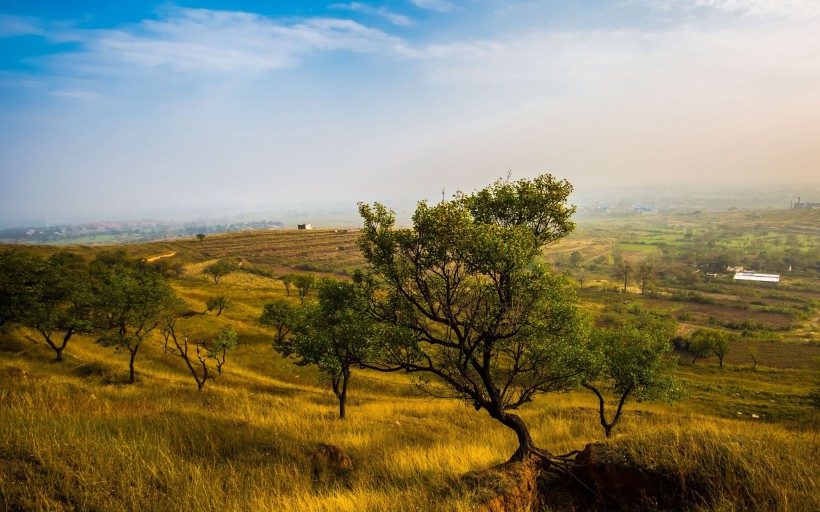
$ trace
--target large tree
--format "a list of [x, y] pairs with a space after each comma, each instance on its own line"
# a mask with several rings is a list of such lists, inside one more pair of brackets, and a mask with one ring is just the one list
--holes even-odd
[[158, 326], [162, 319], [162, 314], [174, 297], [172, 290], [160, 274], [121, 264], [107, 265], [98, 261], [93, 267], [93, 283], [96, 300], [95, 309], [97, 324], [104, 333], [96, 340], [101, 346], [114, 347], [117, 351], [124, 350], [129, 351], [129, 383], [135, 383], [134, 361], [141, 345], [153, 329]]
[[363, 281], [372, 285], [370, 311], [377, 320], [393, 327], [393, 335], [379, 336], [378, 355], [366, 365], [384, 371], [402, 370], [435, 376], [448, 390], [516, 432], [518, 447], [510, 460], [521, 460], [533, 453], [544, 453], [535, 446], [525, 421], [513, 412], [538, 394], [564, 388], [569, 378], [579, 373], [573, 351], [586, 330], [575, 299], [564, 278], [538, 263], [543, 248], [563, 238], [574, 228], [567, 200], [572, 188], [568, 182], [544, 175], [531, 180], [500, 181], [471, 195], [457, 194], [453, 199], [431, 206], [422, 201], [413, 216], [413, 229], [395, 229], [395, 214], [380, 204], [359, 206], [364, 226], [358, 243], [370, 268]]
[[345, 419], [347, 391], [353, 367], [363, 361], [368, 360], [375, 329], [372, 319], [366, 314], [367, 304], [362, 287], [350, 282], [341, 281], [331, 278], [325, 278], [318, 281], [318, 295], [317, 300], [306, 305], [293, 326], [293, 337], [279, 337], [273, 346], [285, 356], [295, 355], [298, 365], [315, 365], [330, 378], [332, 389], [339, 401], [339, 418]]

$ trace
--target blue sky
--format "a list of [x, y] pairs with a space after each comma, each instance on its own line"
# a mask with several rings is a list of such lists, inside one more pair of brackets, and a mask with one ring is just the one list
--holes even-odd
[[618, 0], [610, 1], [390, 0], [379, 2], [190, 1], [186, 2], [2, 0], [0, 10], [0, 224], [166, 216], [191, 211], [277, 208], [291, 204], [350, 204], [360, 201], [403, 201], [437, 197], [441, 191], [474, 190], [511, 171], [514, 179], [549, 172], [571, 181], [578, 189], [639, 185], [819, 182], [820, 172], [820, 3], [815, 0]]

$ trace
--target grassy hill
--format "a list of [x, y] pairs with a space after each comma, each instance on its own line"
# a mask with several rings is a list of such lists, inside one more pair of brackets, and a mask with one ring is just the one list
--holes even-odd
[[[80, 336], [70, 342], [64, 363], [52, 363], [53, 354], [32, 331], [6, 324], [0, 333], [0, 510], [256, 510], [287, 511], [474, 510], [482, 495], [462, 478], [463, 474], [505, 461], [518, 444], [512, 433], [485, 414], [457, 401], [434, 398], [417, 390], [409, 376], [356, 370], [352, 380], [346, 421], [337, 420], [337, 401], [317, 371], [282, 358], [271, 349], [271, 332], [257, 322], [264, 304], [287, 293], [278, 276], [303, 269], [341, 274], [361, 264], [353, 231], [317, 230], [242, 233], [187, 240], [125, 246], [128, 255], [182, 263], [184, 272], [169, 282], [192, 311], [204, 311], [206, 299], [220, 293], [235, 303], [217, 318], [212, 312], [179, 320], [187, 333], [210, 333], [229, 325], [239, 333], [239, 349], [229, 354], [223, 373], [200, 393], [180, 357], [164, 351], [164, 338], [156, 331], [137, 358], [138, 383], [127, 386], [127, 356], [95, 345], [91, 336]], [[820, 375], [811, 360], [820, 356], [820, 346], [798, 337], [771, 341], [738, 338], [722, 370], [711, 359], [691, 365], [683, 352], [678, 373], [689, 395], [676, 403], [630, 403], [614, 438], [606, 441], [597, 420], [597, 400], [586, 391], [543, 396], [521, 411], [538, 445], [562, 454], [594, 442], [605, 442], [612, 453], [691, 486], [702, 499], [690, 506], [707, 510], [820, 510], [820, 496], [820, 416], [810, 400]], [[581, 294], [590, 311], [626, 315], [633, 307], [665, 310], [696, 325], [752, 312], [768, 325], [799, 324], [812, 333], [808, 319], [793, 318], [790, 313], [758, 309], [774, 300], [780, 308], [820, 299], [812, 291], [783, 298], [759, 297], [763, 305], [734, 308], [735, 294], [712, 297], [713, 303], [682, 301], [663, 294], [613, 293], [587, 279]], [[311, 456], [318, 442], [339, 446], [350, 455], [354, 469], [337, 478], [315, 479]], [[200, 272], [208, 263], [228, 256], [262, 272], [234, 272], [215, 284]], [[549, 510], [567, 510], [572, 498], [557, 491]], [[70, 247], [88, 258], [111, 247]], [[595, 240], [621, 240], [620, 230], [594, 233]], [[40, 245], [26, 249], [47, 254], [59, 249]], [[760, 363], [752, 369], [752, 351]], [[573, 243], [586, 243], [580, 234]]]

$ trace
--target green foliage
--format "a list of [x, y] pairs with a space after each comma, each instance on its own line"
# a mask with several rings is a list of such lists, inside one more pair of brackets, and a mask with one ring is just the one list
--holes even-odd
[[[92, 299], [89, 281], [90, 277], [85, 260], [77, 255], [62, 252], [51, 256], [38, 273], [36, 281], [32, 291], [36, 298], [20, 318], [22, 323], [37, 330], [42, 336], [47, 345], [55, 351], [57, 361], [62, 360], [65, 347], [74, 333], [90, 333], [92, 329], [91, 315]], [[58, 341], [54, 336], [58, 332], [63, 332], [62, 340]]]
[[208, 311], [218, 310], [216, 316], [220, 316], [223, 311], [224, 310], [232, 308], [234, 304], [233, 301], [223, 295], [218, 295], [209, 299], [206, 303], [207, 312]]
[[276, 344], [276, 349], [286, 356], [294, 355], [299, 365], [315, 365], [330, 378], [333, 391], [340, 403], [340, 418], [345, 418], [345, 401], [352, 367], [360, 362], [369, 360], [371, 356], [371, 348], [376, 331], [374, 323], [367, 313], [368, 304], [362, 288], [353, 283], [327, 278], [318, 281], [317, 289], [318, 295], [316, 302], [307, 304], [293, 327], [293, 337]]
[[203, 272], [209, 275], [214, 280], [214, 284], [218, 284], [221, 278], [235, 271], [237, 267], [235, 260], [231, 258], [221, 258], [216, 262], [204, 268]]
[[315, 284], [317, 279], [316, 275], [312, 274], [292, 274], [292, 283], [296, 289], [301, 303], [304, 304], [306, 297]]
[[[596, 331], [587, 347], [586, 359], [583, 361], [584, 371], [582, 378], [582, 385], [593, 392], [599, 400], [599, 420], [608, 438], [621, 416], [624, 405], [629, 398], [637, 401], [650, 400], [674, 400], [682, 396], [682, 391], [672, 375], [677, 363], [671, 356], [672, 346], [669, 341], [670, 331], [662, 326], [653, 326], [635, 322], [633, 323]], [[608, 421], [606, 417], [604, 393], [611, 393], [616, 397], [617, 408], [612, 420]]]
[[285, 350], [286, 339], [291, 332], [294, 323], [297, 319], [298, 311], [294, 304], [286, 300], [280, 299], [264, 305], [262, 314], [260, 318], [260, 323], [276, 330], [273, 343], [277, 350]]
[[705, 329], [699, 329], [692, 334], [689, 344], [689, 352], [694, 355], [693, 363], [697, 358], [706, 357], [713, 354], [719, 358], [721, 368], [723, 365], [723, 360], [725, 356], [729, 351], [729, 335], [724, 331], [703, 328]]
[[238, 334], [232, 327], [223, 327], [213, 339], [204, 343], [207, 349], [206, 356], [214, 360], [219, 374], [222, 375], [222, 368], [225, 363], [227, 351], [236, 349], [238, 345]]
[[21, 319], [28, 308], [32, 306], [37, 300], [37, 288], [40, 274], [45, 264], [42, 259], [28, 252], [15, 249], [0, 252], [0, 306], [0, 325], [10, 322], [15, 322]]
[[118, 264], [111, 266], [97, 264], [92, 267], [92, 290], [95, 300], [93, 307], [97, 326], [103, 333], [97, 340], [100, 345], [128, 351], [130, 355], [130, 382], [135, 383], [134, 360], [141, 345], [150, 332], [161, 322], [163, 311], [173, 299], [173, 292], [161, 275]]
[[[92, 327], [90, 320], [92, 298], [90, 294], [88, 268], [83, 257], [64, 252], [54, 254], [46, 261], [38, 256], [20, 251], [4, 251], [0, 256], [0, 325], [8, 320], [18, 322], [37, 331], [49, 347], [55, 351], [57, 361], [63, 360], [63, 351], [74, 334], [90, 332]], [[62, 333], [61, 340], [56, 337], [56, 333]]]
[[413, 217], [413, 229], [395, 229], [395, 214], [380, 204], [359, 206], [364, 223], [359, 245], [370, 267], [363, 281], [371, 287], [371, 314], [382, 323], [395, 327], [389, 336], [380, 336], [377, 361], [368, 365], [384, 371], [403, 370], [433, 375], [456, 395], [515, 431], [519, 440], [516, 459], [535, 449], [526, 426], [519, 416], [509, 412], [531, 401], [535, 395], [565, 387], [567, 377], [575, 371], [568, 363], [578, 339], [585, 334], [584, 322], [565, 278], [553, 275], [536, 261], [543, 247], [563, 237], [575, 226], [569, 219], [574, 210], [565, 205], [571, 186], [546, 174], [538, 178], [510, 183], [503, 180], [470, 196], [458, 194], [454, 200], [430, 206], [421, 201]]

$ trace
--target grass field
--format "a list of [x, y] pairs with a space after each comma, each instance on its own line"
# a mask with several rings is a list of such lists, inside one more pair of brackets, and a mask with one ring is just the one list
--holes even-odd
[[[126, 246], [127, 253], [144, 258], [175, 253], [163, 259], [184, 264], [185, 272], [169, 281], [192, 311], [203, 312], [208, 298], [221, 293], [235, 303], [217, 318], [212, 312], [179, 320], [189, 333], [211, 333], [227, 325], [239, 331], [239, 349], [229, 354], [224, 373], [199, 392], [181, 359], [163, 350], [164, 340], [156, 331], [137, 357], [138, 384], [127, 386], [127, 357], [94, 344], [92, 337], [80, 336], [70, 342], [64, 363], [52, 363], [53, 354], [33, 332], [8, 324], [0, 332], [0, 510], [253, 510], [292, 511], [473, 510], [480, 496], [460, 476], [505, 461], [516, 447], [515, 437], [481, 410], [421, 393], [407, 376], [354, 370], [346, 420], [337, 420], [337, 401], [315, 368], [297, 366], [271, 349], [271, 333], [257, 322], [264, 303], [286, 295], [279, 275], [306, 269], [339, 274], [361, 265], [353, 231], [317, 230], [303, 233], [294, 230], [246, 233]], [[721, 370], [713, 357], [694, 363], [683, 353], [677, 372], [689, 395], [674, 403], [630, 403], [613, 439], [606, 440], [597, 422], [596, 401], [590, 393], [574, 392], [543, 396], [520, 411], [539, 446], [561, 454], [593, 442], [605, 442], [613, 453], [691, 484], [704, 501], [690, 504], [694, 510], [820, 510], [820, 422], [810, 394], [819, 386], [816, 304], [819, 290], [724, 288], [707, 291], [698, 289], [715, 283], [695, 283], [693, 288], [654, 289], [652, 295], [606, 291], [592, 282], [610, 279], [602, 267], [586, 279], [580, 295], [590, 311], [629, 314], [629, 308], [665, 310], [690, 331], [702, 325], [728, 329], [737, 334]], [[624, 226], [581, 226], [579, 233], [555, 248], [567, 255], [576, 250], [591, 258], [612, 250]], [[319, 442], [343, 447], [353, 461], [353, 471], [326, 481], [312, 478], [311, 453]], [[272, 272], [272, 277], [244, 272], [231, 273], [216, 285], [200, 273], [204, 267], [222, 257], [235, 257], [248, 266]], [[718, 323], [738, 320], [788, 328], [770, 342]], [[87, 258], [106, 248], [70, 247]], [[680, 300], [680, 295], [693, 289], [704, 299]], [[59, 249], [40, 245], [30, 249], [45, 254]]]

